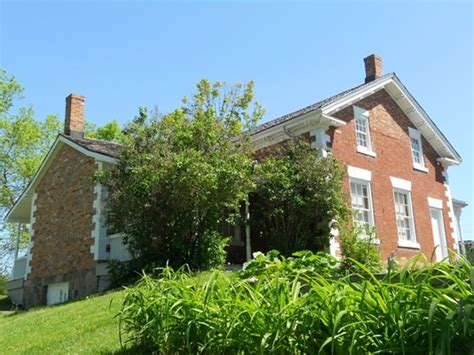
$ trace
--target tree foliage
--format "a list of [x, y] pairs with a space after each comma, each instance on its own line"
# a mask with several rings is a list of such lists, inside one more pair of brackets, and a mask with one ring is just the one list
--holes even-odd
[[116, 120], [112, 120], [104, 125], [105, 126], [98, 127], [94, 124], [86, 122], [86, 126], [85, 137], [89, 138], [120, 143], [125, 143], [125, 137], [123, 133], [122, 129], [120, 125]]
[[254, 126], [263, 113], [262, 108], [253, 100], [253, 83], [228, 87], [222, 82], [211, 83], [205, 79], [197, 84], [197, 92], [192, 99], [183, 99], [183, 106], [160, 118], [149, 114], [145, 109], [125, 128], [128, 143], [114, 168], [102, 178], [109, 191], [108, 220], [113, 229], [124, 233], [126, 243], [133, 254], [145, 261], [175, 265], [187, 264], [194, 269], [205, 269], [223, 265], [225, 255], [223, 249], [227, 238], [218, 233], [218, 225], [227, 218], [231, 218], [239, 209], [241, 203], [253, 188], [252, 173], [251, 143], [244, 131]]
[[251, 200], [251, 227], [253, 235], [257, 238], [256, 242], [266, 249], [277, 249], [284, 255], [288, 256], [299, 250], [306, 250], [317, 251], [325, 249], [329, 244], [331, 227], [335, 227], [335, 221], [343, 222], [347, 220], [350, 214], [343, 188], [344, 171], [336, 159], [330, 156], [325, 158], [321, 157], [318, 151], [314, 150], [307, 141], [300, 139], [285, 145], [257, 165], [256, 176], [256, 189]]

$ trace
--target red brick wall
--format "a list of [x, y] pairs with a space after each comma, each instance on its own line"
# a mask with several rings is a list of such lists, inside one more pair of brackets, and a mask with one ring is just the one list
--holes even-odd
[[37, 195], [35, 217], [32, 252], [31, 271], [27, 278], [38, 278], [81, 271], [96, 267], [90, 248], [93, 243], [91, 233], [94, 228], [92, 217], [95, 213], [93, 202], [95, 198], [93, 176], [95, 169], [95, 160], [64, 144], [60, 149], [49, 169], [41, 180], [36, 190]]
[[[385, 260], [393, 251], [401, 260], [414, 254], [419, 250], [398, 247], [398, 241], [393, 192], [390, 176], [412, 181], [412, 199], [415, 221], [416, 237], [421, 246], [421, 250], [430, 258], [434, 247], [432, 232], [430, 209], [428, 205], [427, 196], [443, 200], [444, 223], [447, 237], [447, 244], [451, 248], [454, 242], [448, 211], [447, 199], [443, 183], [444, 179], [442, 175], [443, 168], [436, 162], [437, 154], [423, 137], [422, 142], [425, 164], [430, 172], [426, 173], [414, 169], [412, 161], [411, 148], [408, 132], [408, 127], [416, 128], [384, 89], [374, 94], [356, 103], [356, 106], [369, 110], [369, 117], [372, 146], [376, 154], [375, 158], [357, 152], [353, 107], [350, 106], [334, 114], [334, 116], [347, 122], [346, 126], [330, 130], [333, 153], [338, 160], [345, 164], [372, 171], [372, 191], [375, 222], [381, 243], [380, 247], [382, 256]], [[349, 192], [348, 177], [344, 188]]]

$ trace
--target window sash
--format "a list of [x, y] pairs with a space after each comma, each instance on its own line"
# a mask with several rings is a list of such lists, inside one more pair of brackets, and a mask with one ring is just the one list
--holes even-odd
[[354, 179], [350, 179], [351, 195], [351, 206], [354, 213], [353, 217], [353, 221], [362, 227], [371, 227], [374, 225], [373, 216], [372, 198], [371, 195], [370, 182], [363, 181]]
[[411, 143], [413, 159], [414, 163], [422, 165], [423, 161], [422, 163], [421, 155], [422, 155], [420, 144], [418, 139], [412, 137], [411, 139]]
[[424, 167], [423, 148], [422, 150], [421, 136], [420, 132], [418, 130], [411, 128], [409, 128], [409, 134], [411, 146], [412, 155], [413, 163], [415, 167]]
[[412, 207], [411, 196], [409, 192], [399, 190], [395, 190], [394, 193], [395, 208], [398, 236], [399, 240], [409, 241], [412, 242], [416, 242], [414, 226], [413, 213]]
[[356, 129], [357, 145], [360, 146], [364, 147], [370, 150], [371, 149], [370, 144], [370, 139], [368, 131], [368, 119], [364, 117], [357, 117], [356, 120]]

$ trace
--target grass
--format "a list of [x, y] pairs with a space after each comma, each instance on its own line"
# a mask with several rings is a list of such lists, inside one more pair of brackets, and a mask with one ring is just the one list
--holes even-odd
[[119, 354], [127, 353], [127, 349], [121, 349], [119, 340], [118, 321], [114, 316], [120, 308], [124, 293], [119, 291], [91, 297], [87, 299], [56, 306], [39, 308], [28, 311], [9, 314], [0, 314], [0, 352], [4, 354], [76, 354], [80, 353], [93, 354]]

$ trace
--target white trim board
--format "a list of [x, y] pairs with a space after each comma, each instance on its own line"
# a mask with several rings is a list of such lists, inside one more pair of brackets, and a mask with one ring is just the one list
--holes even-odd
[[355, 167], [348, 165], [347, 167], [348, 171], [348, 175], [350, 178], [354, 178], [370, 182], [372, 177], [372, 173], [371, 171], [360, 168]]
[[399, 178], [390, 176], [391, 183], [393, 188], [412, 192], [411, 191], [412, 185], [411, 181], [406, 180]]
[[441, 209], [443, 209], [443, 203], [441, 199], [431, 198], [432, 197], [427, 197], [429, 207]]

